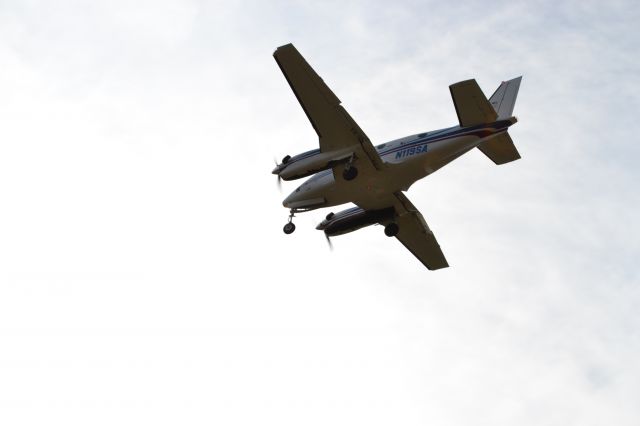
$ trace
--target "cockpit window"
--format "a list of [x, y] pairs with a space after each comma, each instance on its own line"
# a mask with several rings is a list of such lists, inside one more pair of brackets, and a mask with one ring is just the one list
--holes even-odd
[[384, 148], [386, 145], [386, 143], [383, 143], [379, 145], [378, 144], [377, 148], [380, 149]]

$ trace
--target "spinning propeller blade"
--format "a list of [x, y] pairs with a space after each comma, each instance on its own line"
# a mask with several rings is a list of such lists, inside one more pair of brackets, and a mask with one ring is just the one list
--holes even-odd
[[325, 233], [325, 237], [330, 249], [330, 251], [333, 251], [333, 246], [329, 236]]
[[[277, 175], [277, 186], [280, 193], [282, 193], [282, 182], [281, 184], [282, 179], [281, 179], [280, 175]], [[274, 156], [274, 162], [277, 168], [278, 165], [279, 166], [277, 159]]]

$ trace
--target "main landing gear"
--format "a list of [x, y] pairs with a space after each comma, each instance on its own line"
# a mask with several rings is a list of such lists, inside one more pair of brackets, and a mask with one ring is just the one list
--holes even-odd
[[350, 181], [356, 178], [358, 174], [358, 172], [357, 168], [353, 166], [353, 162], [355, 159], [355, 155], [352, 155], [348, 162], [346, 164], [342, 174], [343, 178], [347, 181]]
[[343, 172], [342, 175], [345, 180], [350, 181], [356, 178], [358, 173], [357, 167], [351, 166], [350, 167], [346, 167]]
[[284, 234], [290, 234], [294, 232], [296, 228], [295, 224], [292, 221], [293, 218], [295, 214], [295, 210], [291, 208], [288, 223], [284, 225], [283, 230]]
[[397, 235], [399, 231], [399, 227], [396, 223], [392, 222], [385, 226], [385, 227], [384, 231], [386, 236], [391, 237], [393, 237]]

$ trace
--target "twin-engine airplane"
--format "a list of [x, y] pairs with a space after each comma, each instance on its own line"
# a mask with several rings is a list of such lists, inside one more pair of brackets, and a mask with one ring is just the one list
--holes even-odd
[[278, 47], [274, 54], [275, 59], [319, 137], [320, 148], [291, 157], [286, 155], [273, 171], [281, 179], [288, 181], [313, 175], [283, 201], [283, 206], [290, 209], [289, 220], [283, 230], [287, 235], [296, 230], [292, 220], [296, 213], [352, 202], [357, 206], [337, 213], [329, 213], [317, 227], [328, 237], [345, 234], [373, 224], [382, 224], [387, 236], [396, 238], [430, 270], [448, 267], [444, 254], [422, 215], [403, 193], [415, 182], [434, 172], [463, 154], [477, 147], [498, 166], [521, 158], [506, 130], [518, 121], [512, 114], [520, 83], [521, 77], [502, 83], [488, 101], [474, 79], [453, 84], [449, 87], [459, 121], [458, 126], [412, 135], [375, 146], [341, 105], [341, 102], [306, 61], [292, 44]]

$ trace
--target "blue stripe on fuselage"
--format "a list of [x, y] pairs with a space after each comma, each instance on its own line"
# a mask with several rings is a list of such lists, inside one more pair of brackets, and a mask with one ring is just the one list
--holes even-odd
[[[431, 132], [423, 138], [419, 138], [413, 141], [402, 144], [386, 150], [379, 150], [378, 154], [382, 157], [392, 153], [396, 152], [396, 158], [401, 158], [407, 155], [413, 155], [407, 152], [410, 147], [416, 149], [417, 146], [425, 145], [418, 152], [426, 152], [427, 148], [427, 144], [467, 134], [472, 134], [477, 131], [482, 129], [491, 128], [498, 131], [506, 128], [512, 123], [506, 120], [504, 120], [488, 125], [481, 125], [470, 127], [461, 128], [457, 126], [446, 129], [439, 130]], [[398, 157], [398, 152], [400, 153], [400, 157]], [[393, 144], [394, 141], [388, 142]]]
[[[479, 130], [491, 128], [497, 132], [507, 128], [513, 123], [508, 120], [502, 120], [492, 123], [462, 128], [458, 126], [428, 132], [424, 137], [420, 137], [410, 142], [405, 142], [391, 148], [384, 149], [375, 149], [381, 158], [392, 153], [396, 153], [395, 159], [399, 159], [411, 155], [428, 152], [428, 144], [467, 134], [473, 134]], [[288, 165], [316, 154], [320, 153], [320, 149], [315, 149], [297, 155], [291, 158], [287, 164]], [[388, 142], [384, 145], [393, 144], [398, 140]]]

